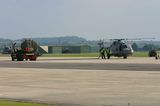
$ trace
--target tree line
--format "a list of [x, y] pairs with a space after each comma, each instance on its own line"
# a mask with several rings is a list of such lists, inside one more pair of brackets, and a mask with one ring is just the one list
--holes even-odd
[[149, 44], [145, 44], [141, 47], [138, 47], [140, 46], [136, 43], [133, 43], [132, 46], [133, 50], [136, 51], [147, 51], [156, 50], [160, 48], [160, 46], [159, 45]]

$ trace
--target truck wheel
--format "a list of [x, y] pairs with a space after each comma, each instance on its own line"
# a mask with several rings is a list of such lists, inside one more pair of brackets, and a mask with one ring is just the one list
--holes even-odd
[[30, 61], [36, 61], [36, 59], [30, 59]]
[[35, 55], [31, 57], [30, 56], [30, 61], [36, 61], [37, 57]]
[[36, 61], [36, 59], [30, 59], [30, 61]]
[[14, 58], [12, 58], [12, 61], [14, 61]]

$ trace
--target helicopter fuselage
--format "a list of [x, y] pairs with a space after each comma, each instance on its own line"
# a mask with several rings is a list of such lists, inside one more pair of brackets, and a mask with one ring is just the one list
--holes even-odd
[[133, 54], [134, 51], [133, 50], [130, 44], [124, 42], [120, 40], [116, 40], [118, 41], [114, 41], [110, 46], [108, 49], [109, 49], [109, 53], [106, 55], [110, 55], [108, 57], [112, 56], [121, 57], [127, 58], [128, 56]]

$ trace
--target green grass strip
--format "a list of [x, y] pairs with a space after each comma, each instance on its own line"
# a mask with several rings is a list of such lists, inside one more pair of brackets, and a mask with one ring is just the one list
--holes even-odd
[[[51, 106], [51, 105], [45, 105], [45, 104], [30, 103], [30, 102], [19, 102], [17, 101], [17, 102], [16, 101], [9, 101], [9, 100], [0, 100], [0, 106]], [[53, 105], [52, 106], [53, 106]]]
[[134, 52], [132, 56], [133, 57], [148, 57], [148, 52]]
[[[44, 54], [40, 57], [98, 57], [99, 55], [99, 53], [79, 53], [75, 54]], [[148, 57], [148, 52], [134, 52], [132, 56], [133, 57]], [[10, 55], [6, 55], [0, 54], [0, 57], [10, 57]]]
[[79, 54], [43, 54], [42, 57], [98, 57], [99, 53], [81, 53]]

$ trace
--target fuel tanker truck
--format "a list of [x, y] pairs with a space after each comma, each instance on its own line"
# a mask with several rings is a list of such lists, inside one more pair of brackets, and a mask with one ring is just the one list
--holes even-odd
[[19, 61], [28, 60], [32, 61], [36, 61], [37, 57], [39, 56], [38, 53], [38, 45], [34, 40], [30, 39], [24, 39], [20, 45], [20, 49], [19, 49], [15, 47], [16, 43], [12, 45], [12, 51], [11, 55], [12, 61], [16, 60]]

